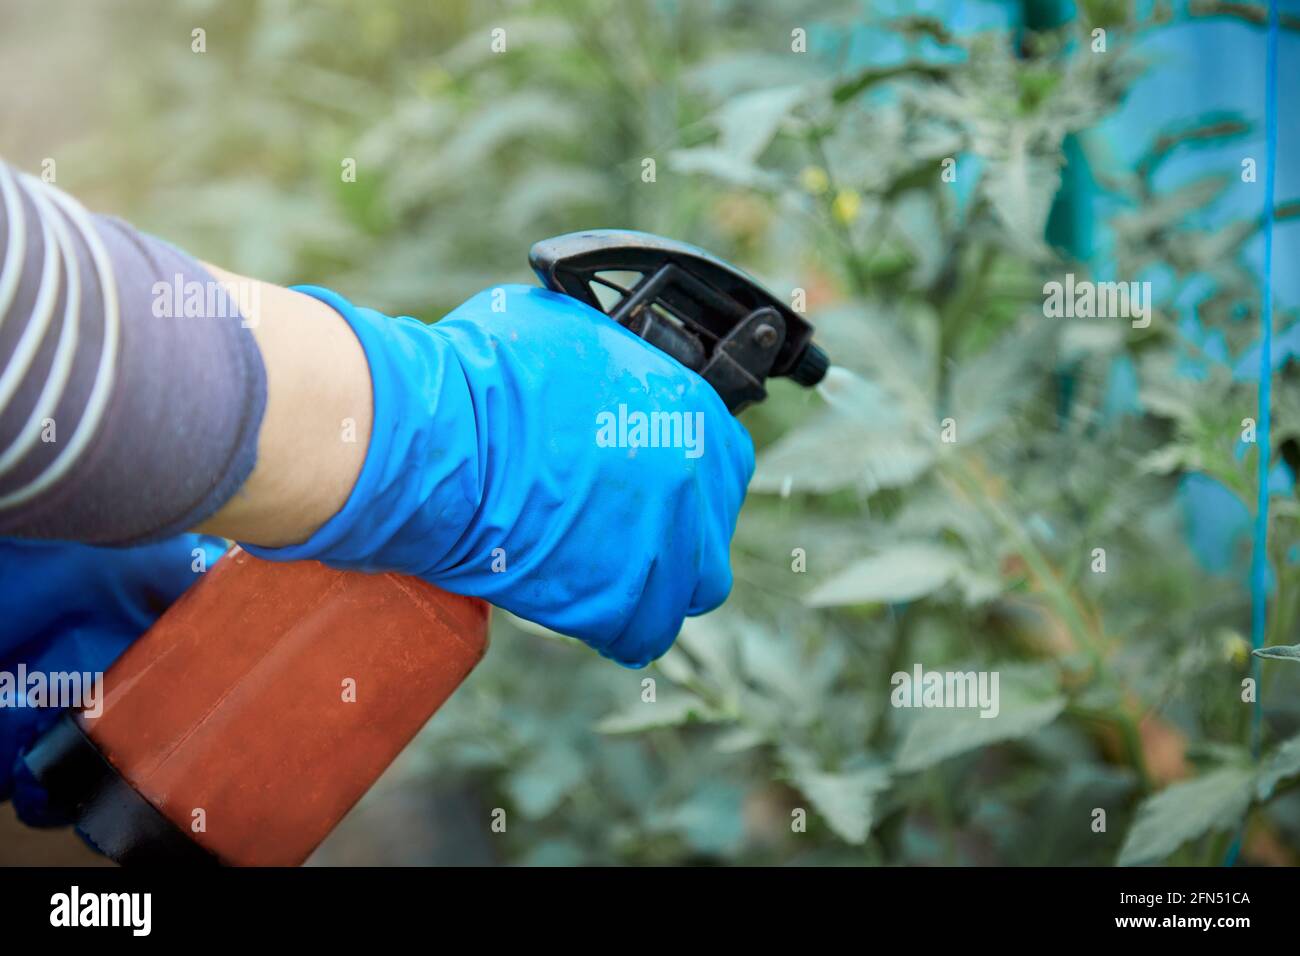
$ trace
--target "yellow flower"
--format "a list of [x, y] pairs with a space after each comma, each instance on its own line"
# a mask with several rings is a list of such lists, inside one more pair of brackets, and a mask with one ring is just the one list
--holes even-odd
[[861, 205], [861, 199], [858, 193], [852, 190], [840, 190], [835, 197], [831, 209], [832, 214], [837, 221], [846, 225], [850, 224], [857, 218]]
[[1249, 662], [1251, 645], [1242, 635], [1233, 630], [1225, 629], [1219, 634], [1221, 651], [1225, 660], [1238, 668], [1243, 667]]
[[813, 195], [822, 195], [829, 187], [829, 178], [825, 170], [816, 166], [806, 166], [799, 175], [799, 181], [804, 190]]

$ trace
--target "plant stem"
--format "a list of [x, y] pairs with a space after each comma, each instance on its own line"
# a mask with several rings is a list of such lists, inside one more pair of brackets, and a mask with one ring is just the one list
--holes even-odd
[[[1113, 686], [1123, 692], [1122, 685], [1108, 670], [1103, 648], [1103, 639], [1100, 633], [1094, 634], [1081, 613], [1073, 596], [1057, 577], [1048, 560], [1016, 518], [990, 493], [981, 494], [984, 484], [972, 470], [954, 455], [946, 464], [945, 471], [952, 482], [968, 499], [982, 506], [1012, 538], [1041, 588], [1064, 622], [1080, 648], [1088, 655], [1094, 678], [1104, 686]], [[1102, 718], [1114, 724], [1120, 733], [1131, 765], [1137, 774], [1144, 793], [1152, 789], [1152, 781], [1146, 764], [1139, 727], [1133, 717], [1120, 709], [1097, 714]], [[962, 485], [963, 480], [978, 487], [973, 489]]]

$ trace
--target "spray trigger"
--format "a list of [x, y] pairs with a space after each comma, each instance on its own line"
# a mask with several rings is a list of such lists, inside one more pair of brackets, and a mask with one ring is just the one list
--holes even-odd
[[530, 264], [547, 289], [569, 295], [597, 309], [701, 375], [716, 390], [733, 413], [766, 398], [766, 378], [783, 375], [809, 388], [822, 380], [830, 363], [827, 355], [812, 341], [813, 329], [809, 323], [742, 271], [694, 246], [642, 232], [626, 230], [588, 230], [540, 241], [530, 249]]

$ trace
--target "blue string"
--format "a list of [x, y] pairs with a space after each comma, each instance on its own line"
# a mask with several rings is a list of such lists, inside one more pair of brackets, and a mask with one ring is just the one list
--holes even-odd
[[[1266, 634], [1268, 572], [1267, 541], [1269, 494], [1272, 350], [1272, 271], [1275, 165], [1277, 139], [1276, 84], [1278, 53], [1278, 0], [1269, 0], [1266, 65], [1265, 113], [1266, 135], [1265, 205], [1263, 220], [1264, 246], [1261, 322], [1262, 326], [1257, 411], [1259, 460], [1257, 480], [1257, 509], [1255, 517], [1250, 580], [1252, 649], [1262, 648]], [[1252, 708], [1250, 740], [1252, 757], [1257, 761], [1261, 753], [1262, 725], [1261, 661], [1253, 654], [1251, 672], [1255, 688], [1255, 698]], [[1239, 832], [1223, 862], [1227, 867], [1234, 864], [1240, 851], [1243, 834]]]
[[[1261, 315], [1262, 330], [1258, 398], [1259, 445], [1260, 449], [1255, 537], [1251, 573], [1252, 609], [1252, 647], [1257, 650], [1263, 646], [1266, 629], [1268, 572], [1267, 547], [1269, 492], [1272, 352], [1272, 273], [1277, 135], [1276, 81], [1278, 60], [1278, 0], [1269, 0], [1265, 103], [1266, 141], [1265, 205], [1263, 220], [1264, 238], [1263, 284]], [[1262, 723], [1262, 699], [1258, 692], [1261, 661], [1254, 656], [1252, 669], [1257, 691], [1253, 709], [1251, 741], [1253, 757], [1259, 758]]]

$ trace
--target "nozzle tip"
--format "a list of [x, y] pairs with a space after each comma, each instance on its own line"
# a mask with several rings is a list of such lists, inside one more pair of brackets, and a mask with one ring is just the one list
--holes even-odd
[[830, 360], [826, 353], [815, 344], [809, 343], [795, 362], [789, 373], [789, 377], [801, 385], [811, 387], [820, 383], [825, 376], [830, 366]]

